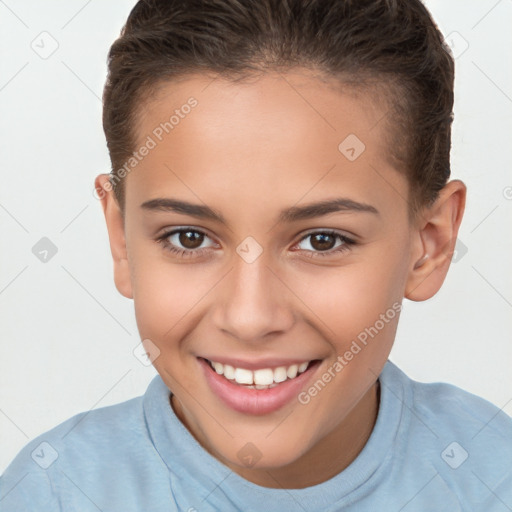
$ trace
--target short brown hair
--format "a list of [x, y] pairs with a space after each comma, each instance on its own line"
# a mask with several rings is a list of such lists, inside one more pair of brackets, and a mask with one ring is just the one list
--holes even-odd
[[160, 84], [178, 77], [198, 72], [215, 73], [233, 80], [256, 73], [302, 67], [313, 69], [351, 86], [373, 83], [386, 91], [393, 108], [387, 123], [392, 127], [393, 137], [391, 156], [410, 183], [410, 211], [432, 203], [449, 178], [454, 72], [454, 62], [440, 32], [421, 0], [140, 0], [132, 10], [118, 38], [111, 47], [108, 56], [108, 75], [103, 94], [103, 124], [111, 160], [114, 191], [119, 204], [124, 208], [124, 182], [117, 174], [135, 150], [137, 110], [146, 96]]

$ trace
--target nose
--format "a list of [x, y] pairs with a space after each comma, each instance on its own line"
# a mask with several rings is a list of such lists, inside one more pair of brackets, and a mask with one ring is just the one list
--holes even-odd
[[227, 276], [219, 291], [213, 316], [215, 327], [239, 341], [250, 343], [258, 343], [284, 333], [292, 327], [294, 320], [291, 298], [293, 295], [275, 270], [269, 264], [264, 252], [256, 261], [248, 263], [236, 254], [234, 258], [234, 266]]

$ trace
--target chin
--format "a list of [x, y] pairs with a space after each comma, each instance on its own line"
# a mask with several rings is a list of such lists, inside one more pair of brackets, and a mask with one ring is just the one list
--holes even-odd
[[[229, 463], [242, 469], [270, 470], [282, 468], [296, 462], [306, 451], [303, 441], [288, 438], [286, 445], [282, 439], [277, 439], [273, 442], [269, 443], [268, 439], [260, 441], [235, 442], [236, 446], [236, 450], [222, 453], [221, 454]], [[300, 450], [297, 449], [300, 445]]]

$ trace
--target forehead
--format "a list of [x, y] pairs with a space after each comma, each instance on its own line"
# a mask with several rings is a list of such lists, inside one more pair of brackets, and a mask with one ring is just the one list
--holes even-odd
[[387, 133], [381, 121], [386, 114], [386, 103], [372, 93], [321, 79], [306, 71], [271, 73], [239, 82], [234, 82], [218, 76], [194, 75], [161, 85], [154, 95], [141, 105], [137, 131], [137, 149], [150, 140], [152, 148], [128, 177], [126, 197], [141, 201], [157, 197], [183, 195], [196, 200], [203, 193], [220, 204], [230, 194], [247, 206], [278, 201], [294, 204], [307, 194], [307, 200], [351, 194], [351, 199], [378, 202], [383, 198], [382, 173], [394, 175], [386, 177], [403, 188], [401, 179], [388, 162]]
[[[388, 110], [385, 98], [376, 91], [353, 84], [347, 85], [305, 69], [289, 71], [285, 73], [272, 72], [235, 81], [218, 75], [194, 74], [179, 78], [175, 81], [160, 83], [157, 88], [139, 107], [138, 135], [142, 136], [153, 131], [156, 123], [169, 121], [174, 111], [187, 110], [180, 117], [179, 124], [188, 125], [191, 130], [199, 128], [210, 138], [217, 137], [225, 142], [222, 134], [229, 133], [231, 139], [245, 139], [250, 136], [259, 141], [266, 140], [271, 142], [288, 134], [290, 142], [294, 142], [297, 137], [313, 130], [328, 143], [332, 139], [336, 140], [350, 130], [363, 137], [372, 130]], [[190, 116], [186, 105], [189, 98], [194, 98], [198, 103]], [[184, 131], [183, 125], [180, 130], [172, 129], [174, 135]], [[180, 123], [185, 117], [189, 118], [186, 123]]]

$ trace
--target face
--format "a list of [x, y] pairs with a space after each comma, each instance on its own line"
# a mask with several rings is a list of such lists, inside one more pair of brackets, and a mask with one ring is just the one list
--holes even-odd
[[[145, 145], [150, 148], [126, 177], [124, 227], [127, 263], [122, 292], [134, 300], [138, 328], [156, 369], [173, 393], [172, 407], [191, 433], [210, 453], [249, 479], [259, 471], [292, 468], [320, 450], [329, 450], [329, 442], [339, 434], [348, 449], [361, 430], [371, 431], [378, 403], [376, 381], [392, 347], [402, 302], [414, 260], [421, 256], [418, 233], [408, 221], [408, 181], [388, 163], [384, 103], [322, 81], [307, 72], [297, 71], [283, 75], [271, 74], [241, 84], [199, 75], [165, 85], [144, 107], [137, 130], [139, 148]], [[262, 389], [246, 387], [256, 379]]]

